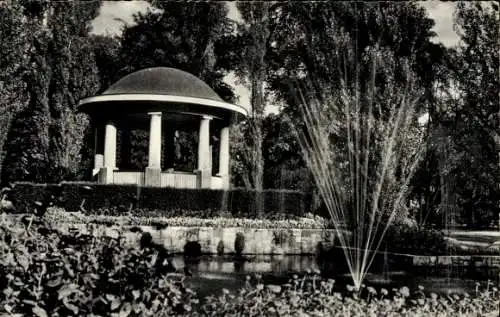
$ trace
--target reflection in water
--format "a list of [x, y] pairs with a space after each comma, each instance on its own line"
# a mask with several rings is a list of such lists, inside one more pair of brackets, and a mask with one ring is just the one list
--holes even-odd
[[243, 261], [235, 261], [234, 264], [234, 272], [240, 274], [246, 272], [244, 271], [245, 267], [245, 262]]
[[[186, 266], [193, 276], [188, 278], [187, 282], [200, 294], [202, 298], [209, 295], [218, 294], [225, 288], [232, 291], [237, 291], [245, 285], [246, 275], [252, 275], [256, 273], [262, 274], [264, 282], [271, 283], [286, 283], [291, 274], [305, 272], [306, 270], [325, 269], [319, 266], [315, 256], [298, 256], [257, 256], [245, 259], [226, 256], [204, 256], [196, 258], [185, 258], [181, 256], [174, 257], [174, 265], [181, 270]], [[369, 273], [366, 277], [365, 284], [389, 289], [395, 287], [407, 286], [414, 290], [421, 284], [428, 292], [447, 293], [449, 289], [456, 293], [471, 292], [475, 291], [475, 281], [479, 280], [483, 282], [492, 277], [484, 276], [480, 278], [463, 275], [460, 270], [452, 267], [445, 267], [444, 270], [431, 272], [420, 267], [412, 269], [411, 264], [402, 270], [400, 265], [391, 264], [387, 270]], [[329, 276], [335, 278], [338, 285], [351, 284], [352, 280], [348, 274], [337, 271], [337, 273]]]
[[178, 269], [187, 266], [193, 272], [210, 272], [215, 273], [240, 274], [265, 273], [279, 276], [285, 274], [292, 272], [303, 272], [309, 269], [319, 269], [315, 256], [281, 256], [277, 257], [269, 256], [256, 256], [246, 259], [240, 259], [232, 257], [204, 256], [195, 259], [186, 259], [182, 256], [176, 256], [174, 259], [174, 264]]

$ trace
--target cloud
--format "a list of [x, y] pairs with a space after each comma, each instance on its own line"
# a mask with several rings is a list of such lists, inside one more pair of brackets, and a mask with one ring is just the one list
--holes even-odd
[[99, 16], [92, 22], [93, 34], [107, 34], [116, 35], [121, 34], [124, 23], [129, 24], [133, 24], [133, 15], [140, 12], [145, 12], [152, 7], [145, 1], [103, 1]]

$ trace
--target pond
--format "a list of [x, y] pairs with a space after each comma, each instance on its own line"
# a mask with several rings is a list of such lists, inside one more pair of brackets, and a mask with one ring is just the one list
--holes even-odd
[[[302, 273], [309, 270], [321, 269], [315, 256], [292, 255], [280, 256], [255, 256], [245, 259], [229, 256], [204, 256], [187, 260], [181, 255], [174, 257], [174, 265], [180, 269], [187, 267], [192, 274], [186, 280], [191, 287], [200, 294], [202, 298], [209, 295], [219, 295], [224, 288], [233, 291], [237, 291], [244, 286], [247, 275], [261, 274], [264, 282], [274, 284], [285, 284], [296, 273]], [[449, 291], [456, 293], [475, 292], [476, 282], [486, 285], [488, 278], [498, 284], [498, 271], [496, 275], [480, 274], [471, 275], [458, 268], [450, 267], [439, 270], [432, 270], [420, 267], [416, 268], [409, 267], [404, 270], [396, 269], [382, 265], [383, 269], [372, 273], [368, 273], [365, 280], [365, 284], [380, 288], [390, 289], [396, 287], [407, 286], [414, 290], [420, 285], [424, 287], [427, 292], [433, 292], [445, 294]], [[352, 284], [348, 273], [342, 272], [337, 272], [327, 276], [334, 278], [339, 286], [339, 290], [345, 289], [345, 285]]]

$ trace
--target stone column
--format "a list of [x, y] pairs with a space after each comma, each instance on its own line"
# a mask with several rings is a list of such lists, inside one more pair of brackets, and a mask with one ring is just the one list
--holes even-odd
[[222, 177], [223, 185], [224, 190], [229, 188], [229, 171], [230, 165], [229, 167], [230, 162], [229, 139], [229, 127], [223, 127], [220, 132], [220, 140], [219, 145], [220, 143], [219, 154], [219, 171], [218, 176]]
[[103, 141], [102, 130], [99, 128], [95, 127], [94, 130], [94, 167], [92, 173], [92, 178], [96, 176], [104, 165], [104, 158], [102, 146]]
[[162, 126], [162, 112], [152, 112], [147, 114], [151, 115], [150, 116], [150, 124], [149, 145], [148, 166], [145, 172], [145, 180], [146, 186], [155, 187], [161, 187], [161, 156]]
[[209, 116], [203, 116], [200, 121], [199, 133], [198, 148], [198, 161], [197, 163], [199, 179], [199, 188], [210, 188], [211, 184], [211, 179], [212, 169], [210, 165], [210, 158], [211, 154], [210, 149], [210, 120], [213, 118]]
[[100, 169], [99, 176], [99, 183], [108, 184], [113, 184], [113, 173], [116, 168], [116, 155], [117, 133], [115, 123], [110, 121], [106, 125], [105, 129], [104, 152], [104, 166]]

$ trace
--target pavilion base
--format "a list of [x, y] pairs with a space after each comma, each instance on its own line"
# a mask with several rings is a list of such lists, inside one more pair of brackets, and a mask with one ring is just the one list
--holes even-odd
[[210, 189], [211, 188], [212, 174], [210, 170], [197, 170], [194, 172], [196, 172], [198, 180], [198, 188], [206, 188]]
[[216, 177], [221, 179], [220, 183], [220, 187], [223, 189], [229, 189], [230, 187], [229, 179], [228, 175], [221, 174], [217, 174]]
[[98, 174], [98, 183], [101, 184], [112, 184], [114, 181], [114, 169], [109, 167], [101, 167]]
[[146, 167], [145, 172], [145, 186], [150, 187], [161, 187], [161, 170], [160, 168], [150, 167]]

